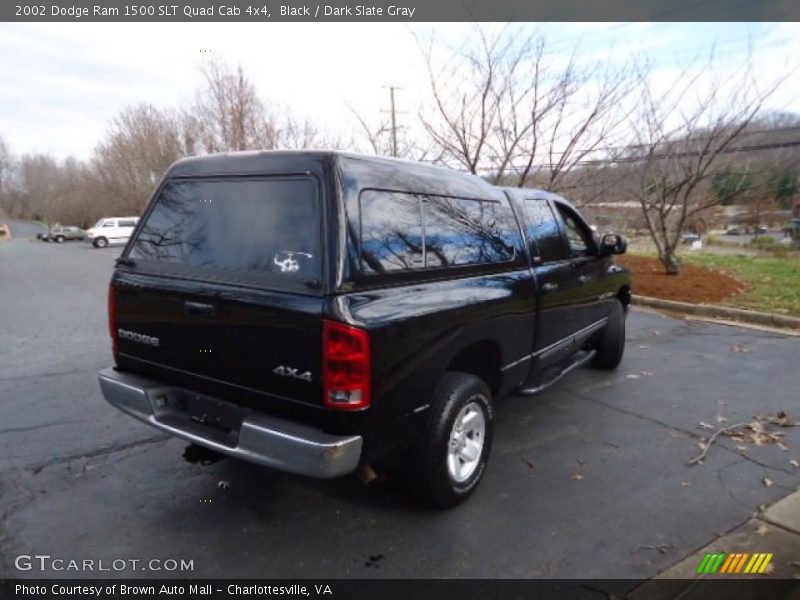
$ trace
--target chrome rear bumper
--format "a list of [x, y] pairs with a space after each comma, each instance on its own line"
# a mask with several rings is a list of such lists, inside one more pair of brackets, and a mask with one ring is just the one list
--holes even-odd
[[99, 383], [106, 400], [124, 412], [159, 429], [220, 453], [284, 471], [320, 478], [331, 478], [347, 474], [355, 470], [359, 463], [363, 441], [361, 436], [334, 436], [310, 426], [258, 413], [231, 403], [160, 383], [150, 379], [109, 368], [99, 372]]

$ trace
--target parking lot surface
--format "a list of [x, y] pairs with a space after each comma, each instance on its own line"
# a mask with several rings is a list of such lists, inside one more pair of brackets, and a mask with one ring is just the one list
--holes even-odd
[[[354, 476], [328, 482], [306, 479], [227, 459], [206, 467], [182, 460], [183, 442], [167, 437], [106, 405], [97, 384], [97, 371], [112, 364], [106, 321], [106, 290], [118, 248], [96, 250], [83, 243], [47, 244], [16, 236], [0, 245], [0, 577], [76, 576], [309, 577], [578, 577], [639, 578], [653, 576], [751, 517], [760, 505], [771, 504], [799, 487], [800, 471], [789, 462], [800, 459], [800, 427], [780, 428], [782, 444], [746, 445], [720, 435], [702, 465], [686, 464], [701, 451], [697, 444], [714, 429], [782, 411], [800, 420], [797, 378], [800, 338], [670, 318], [633, 309], [628, 320], [627, 352], [619, 371], [610, 373], [581, 369], [538, 397], [512, 397], [498, 404], [493, 454], [484, 481], [469, 502], [449, 511], [430, 510], [390, 481], [367, 489]], [[126, 570], [110, 573], [18, 571], [14, 563], [19, 554], [45, 554], [66, 559], [192, 560], [192, 572]]]

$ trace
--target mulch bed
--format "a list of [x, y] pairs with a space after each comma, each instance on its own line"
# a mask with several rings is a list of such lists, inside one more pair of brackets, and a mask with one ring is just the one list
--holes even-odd
[[632, 285], [634, 294], [664, 299], [701, 304], [715, 304], [750, 289], [747, 284], [725, 273], [718, 271], [684, 263], [680, 275], [667, 275], [661, 262], [657, 258], [629, 255], [618, 257], [619, 262], [631, 270], [633, 281]]

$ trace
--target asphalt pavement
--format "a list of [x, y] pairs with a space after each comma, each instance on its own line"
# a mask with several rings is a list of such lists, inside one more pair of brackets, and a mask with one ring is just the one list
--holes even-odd
[[[645, 578], [654, 576], [749, 520], [760, 505], [772, 504], [798, 488], [800, 472], [790, 461], [800, 459], [800, 427], [780, 428], [781, 443], [758, 446], [719, 436], [702, 465], [687, 464], [702, 451], [697, 444], [718, 428], [782, 410], [800, 420], [797, 380], [800, 337], [676, 319], [633, 309], [629, 317], [626, 355], [618, 371], [611, 373], [580, 369], [537, 398], [512, 397], [498, 404], [493, 454], [484, 480], [469, 502], [449, 511], [429, 510], [392, 481], [367, 489], [354, 476], [328, 482], [305, 479], [229, 459], [207, 466], [186, 463], [181, 456], [185, 443], [167, 437], [108, 406], [97, 387], [97, 372], [112, 363], [106, 320], [107, 285], [119, 248], [93, 249], [82, 243], [49, 244], [29, 240], [15, 232], [13, 241], [0, 242], [0, 577], [76, 576], [307, 577], [456, 577]], [[109, 573], [18, 571], [16, 556], [39, 553], [67, 559], [170, 559], [192, 561], [191, 572], [125, 570]]]

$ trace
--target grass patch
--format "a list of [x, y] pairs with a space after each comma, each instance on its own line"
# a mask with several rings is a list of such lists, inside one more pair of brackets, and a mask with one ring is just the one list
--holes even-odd
[[722, 303], [741, 308], [764, 311], [800, 317], [800, 260], [791, 258], [734, 255], [684, 254], [680, 259], [686, 263], [723, 271], [747, 283], [753, 288], [749, 291], [727, 299]]

